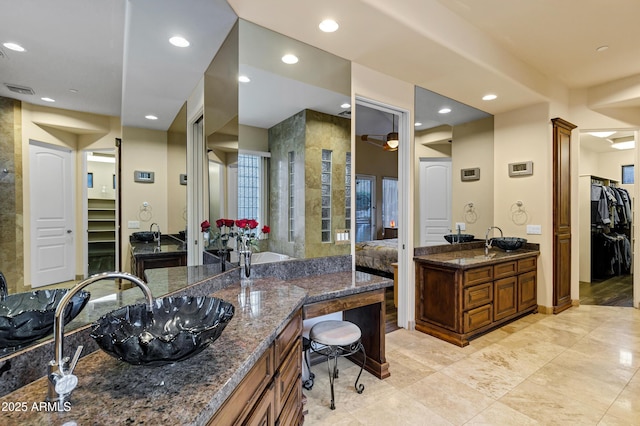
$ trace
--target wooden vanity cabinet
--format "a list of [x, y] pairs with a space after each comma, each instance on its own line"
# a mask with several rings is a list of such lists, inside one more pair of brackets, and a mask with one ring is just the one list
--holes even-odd
[[525, 314], [537, 311], [537, 253], [530, 256], [464, 269], [460, 268], [455, 265], [445, 266], [416, 258], [416, 329], [460, 346], [466, 346], [471, 338], [498, 327], [503, 324]]
[[301, 380], [302, 364], [301, 338], [302, 334], [302, 315], [300, 310], [295, 315], [229, 397], [207, 424], [211, 426], [216, 425], [258, 425], [262, 426], [299, 425], [303, 424], [302, 409], [302, 385]]

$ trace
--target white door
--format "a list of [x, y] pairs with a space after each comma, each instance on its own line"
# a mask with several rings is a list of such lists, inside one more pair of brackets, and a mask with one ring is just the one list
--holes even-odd
[[420, 159], [420, 166], [420, 246], [439, 245], [445, 243], [444, 235], [450, 232], [452, 216], [451, 207], [452, 192], [451, 171], [451, 159]]
[[30, 199], [31, 209], [30, 213], [31, 245], [31, 287], [37, 287], [75, 279], [74, 222], [74, 164], [71, 150], [30, 141]]

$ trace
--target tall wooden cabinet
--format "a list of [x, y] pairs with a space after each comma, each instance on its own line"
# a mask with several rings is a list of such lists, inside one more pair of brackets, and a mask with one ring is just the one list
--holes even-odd
[[553, 127], [553, 265], [553, 313], [559, 313], [571, 306], [571, 166], [571, 131], [578, 126], [559, 118], [555, 118], [551, 120]]
[[101, 272], [116, 270], [116, 205], [114, 199], [104, 199], [88, 198], [88, 270], [89, 275]]

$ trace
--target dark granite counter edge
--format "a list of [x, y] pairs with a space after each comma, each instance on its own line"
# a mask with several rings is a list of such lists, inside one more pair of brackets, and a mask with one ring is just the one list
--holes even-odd
[[[523, 248], [515, 251], [502, 253], [497, 257], [492, 257], [481, 260], [477, 260], [468, 264], [460, 263], [456, 263], [449, 260], [435, 259], [429, 254], [426, 254], [414, 257], [414, 262], [425, 263], [453, 269], [459, 269], [463, 270], [498, 264], [506, 261], [522, 259], [534, 255], [539, 255], [540, 251], [536, 249]], [[465, 259], [462, 257], [458, 259]]]

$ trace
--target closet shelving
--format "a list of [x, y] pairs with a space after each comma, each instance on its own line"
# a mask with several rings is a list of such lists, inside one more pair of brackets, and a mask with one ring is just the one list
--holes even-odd
[[115, 269], [116, 237], [116, 209], [115, 200], [111, 199], [104, 199], [88, 198], [88, 252], [89, 274], [111, 270]]

